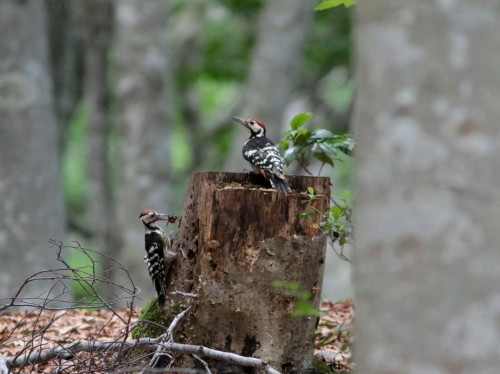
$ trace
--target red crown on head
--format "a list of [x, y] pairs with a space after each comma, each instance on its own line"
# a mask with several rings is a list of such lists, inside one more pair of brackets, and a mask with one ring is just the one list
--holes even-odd
[[249, 119], [252, 121], [252, 120], [256, 122], [258, 125], [264, 129], [266, 129], [265, 125], [264, 124], [261, 120], [254, 118]]
[[147, 215], [152, 212], [154, 212], [154, 210], [148, 209], [149, 210], [144, 210], [140, 213], [139, 218], [145, 215]]

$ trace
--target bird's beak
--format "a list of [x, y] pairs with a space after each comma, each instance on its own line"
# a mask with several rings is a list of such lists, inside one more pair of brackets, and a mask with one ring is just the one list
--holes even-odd
[[236, 116], [232, 116], [232, 119], [241, 124], [249, 129], [250, 129], [250, 128], [244, 119], [240, 117]]
[[158, 220], [169, 220], [170, 216], [172, 215], [168, 214], [157, 214]]

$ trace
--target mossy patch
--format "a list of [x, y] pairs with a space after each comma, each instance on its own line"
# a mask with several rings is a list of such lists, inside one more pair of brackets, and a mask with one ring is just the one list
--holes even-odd
[[133, 339], [144, 337], [148, 337], [155, 338], [164, 333], [169, 324], [169, 322], [172, 318], [158, 305], [157, 298], [153, 298], [143, 309], [139, 317], [139, 321], [131, 331], [131, 335]]
[[325, 374], [335, 374], [335, 373], [330, 367], [327, 363], [317, 358], [314, 358], [313, 361], [313, 367], [316, 373]]

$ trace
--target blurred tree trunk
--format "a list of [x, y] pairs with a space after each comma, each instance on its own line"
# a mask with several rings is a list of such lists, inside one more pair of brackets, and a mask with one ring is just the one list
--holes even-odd
[[83, 83], [82, 79], [83, 65], [83, 43], [76, 20], [75, 13], [75, 6], [81, 3], [77, 0], [48, 0], [44, 2], [47, 10], [47, 20], [49, 35], [49, 45], [52, 73], [52, 79], [54, 90], [55, 111], [59, 129], [59, 149], [63, 155], [66, 142], [66, 135], [76, 106], [81, 96]]
[[[56, 252], [49, 249], [49, 239], [64, 240], [65, 221], [58, 149], [58, 129], [55, 121], [49, 59], [45, 11], [43, 3], [35, 0], [25, 1], [3, 0], [0, 4], [0, 115], [0, 197], [0, 297], [11, 296], [27, 276], [41, 270], [54, 267]], [[38, 295], [47, 290], [46, 284], [40, 282], [32, 285], [31, 296]]]
[[[262, 9], [257, 28], [258, 32], [256, 45], [252, 57], [249, 75], [245, 86], [242, 102], [236, 115], [246, 118], [255, 117], [263, 120], [267, 125], [267, 136], [276, 143], [280, 139], [284, 112], [291, 98], [297, 82], [297, 74], [302, 62], [302, 52], [307, 29], [311, 23], [313, 14], [312, 6], [310, 2], [299, 0], [291, 0], [287, 1], [267, 1]], [[228, 163], [228, 170], [239, 171], [244, 168], [248, 168], [241, 155], [241, 146], [249, 135], [239, 128], [234, 139], [230, 157]]]
[[359, 3], [357, 39], [358, 45], [358, 99], [355, 116], [358, 140], [357, 156], [358, 170], [355, 283], [357, 290], [358, 327], [356, 341], [357, 373], [472, 373], [495, 374], [500, 366], [500, 301], [498, 289], [500, 282], [500, 146], [500, 105], [500, 17], [498, 2], [485, 0], [476, 1], [454, 0], [446, 2], [378, 0]]
[[[85, 72], [84, 95], [85, 108], [87, 119], [87, 136], [88, 142], [86, 162], [88, 180], [87, 199], [88, 219], [92, 234], [93, 248], [115, 258], [119, 257], [118, 252], [109, 229], [113, 221], [113, 206], [111, 192], [111, 171], [109, 159], [109, 136], [111, 129], [110, 106], [110, 93], [108, 84], [109, 64], [108, 57], [111, 44], [113, 19], [112, 4], [110, 0], [101, 0], [76, 3], [81, 24], [85, 47], [85, 53], [84, 68]], [[103, 260], [104, 267], [107, 271], [106, 260]], [[106, 288], [101, 291], [106, 293]], [[112, 278], [112, 274], [107, 275]]]
[[170, 214], [168, 202], [170, 185], [169, 173], [170, 163], [170, 117], [171, 81], [168, 53], [166, 21], [168, 17], [167, 2], [159, 0], [120, 0], [115, 2], [116, 18], [116, 57], [114, 61], [117, 71], [116, 99], [118, 119], [118, 164], [119, 182], [116, 187], [116, 219], [113, 227], [121, 249], [120, 260], [132, 273], [145, 298], [151, 296], [154, 291], [145, 266], [142, 260], [144, 255], [144, 230], [138, 218], [140, 210], [151, 209]]

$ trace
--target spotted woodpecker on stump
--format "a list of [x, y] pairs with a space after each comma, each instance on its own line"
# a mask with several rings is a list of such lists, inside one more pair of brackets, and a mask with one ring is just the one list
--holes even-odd
[[177, 254], [171, 251], [171, 242], [168, 236], [156, 223], [157, 221], [164, 220], [170, 221], [173, 216], [166, 214], [160, 214], [153, 210], [145, 210], [140, 213], [140, 218], [145, 228], [145, 255], [144, 260], [147, 265], [148, 271], [158, 295], [158, 303], [160, 307], [164, 306], [166, 295], [168, 269]]
[[255, 118], [251, 118], [246, 120], [233, 115], [233, 119], [249, 129], [251, 133], [249, 139], [245, 142], [242, 150], [243, 156], [251, 165], [255, 173], [260, 174], [270, 181], [272, 187], [278, 191], [287, 192], [292, 192], [283, 173], [283, 161], [278, 150], [272, 141], [266, 137], [266, 128], [263, 122]]

